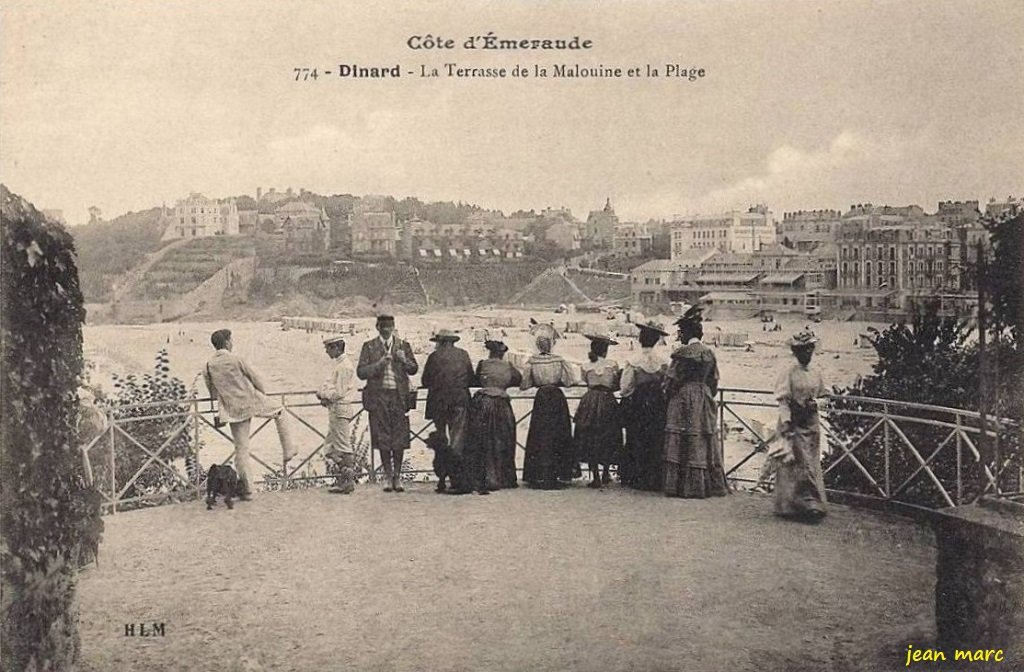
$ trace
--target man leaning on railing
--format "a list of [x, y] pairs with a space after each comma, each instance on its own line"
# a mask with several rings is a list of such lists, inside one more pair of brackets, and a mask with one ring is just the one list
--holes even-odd
[[265, 387], [261, 378], [247, 362], [231, 352], [233, 344], [230, 329], [220, 329], [211, 334], [211, 342], [217, 351], [204, 368], [205, 382], [211, 397], [219, 402], [217, 424], [229, 423], [235, 449], [235, 460], [239, 481], [239, 499], [246, 502], [251, 498], [252, 478], [249, 454], [250, 426], [252, 417], [269, 417], [274, 419], [283, 453], [283, 464], [287, 463], [296, 453], [283, 407], [275, 404], [265, 393]]

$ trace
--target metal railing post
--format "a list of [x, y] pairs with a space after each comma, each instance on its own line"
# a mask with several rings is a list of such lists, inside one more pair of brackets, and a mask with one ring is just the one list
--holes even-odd
[[[274, 429], [278, 430], [279, 439], [286, 435], [293, 442], [295, 437], [285, 428], [285, 422], [287, 422], [286, 414], [289, 413], [286, 393], [281, 393], [281, 402], [282, 409], [279, 422], [281, 423]], [[281, 445], [282, 454], [280, 490], [286, 490], [290, 478], [289, 476], [287, 462], [284, 461], [284, 451], [285, 447]], [[296, 446], [291, 447], [297, 450]]]
[[110, 454], [109, 457], [110, 477], [111, 499], [111, 510], [112, 514], [117, 514], [117, 503], [116, 474], [114, 417], [112, 409], [108, 411], [109, 443]]
[[719, 443], [719, 452], [724, 462], [725, 436], [725, 413], [724, 390], [720, 389], [718, 391], [719, 402], [718, 404], [719, 426], [719, 435], [718, 439]]
[[891, 443], [889, 419], [888, 404], [883, 404], [883, 414], [884, 422], [883, 426], [884, 448], [884, 478], [886, 499], [891, 498], [892, 494], [891, 484], [890, 463], [890, 455]]
[[962, 417], [960, 413], [956, 413], [955, 417], [956, 427], [956, 474], [957, 484], [956, 501], [957, 505], [961, 505], [963, 500], [962, 457]]
[[194, 398], [192, 403], [193, 409], [194, 430], [193, 445], [193, 457], [195, 466], [194, 479], [194, 486], [196, 490], [196, 495], [199, 499], [201, 466], [199, 453], [200, 437], [200, 415], [198, 398]]

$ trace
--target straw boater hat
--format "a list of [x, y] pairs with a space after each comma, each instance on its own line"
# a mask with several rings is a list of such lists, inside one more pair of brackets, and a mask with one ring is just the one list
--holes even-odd
[[813, 347], [818, 341], [818, 339], [810, 329], [805, 329], [793, 335], [787, 342], [792, 347]]
[[459, 341], [461, 337], [453, 331], [449, 329], [440, 329], [436, 334], [429, 339], [431, 342], [439, 342], [446, 341], [455, 342]]
[[648, 322], [636, 324], [641, 331], [648, 331], [653, 332], [663, 337], [667, 337], [669, 334], [665, 331], [663, 329], [661, 325], [653, 321], [648, 321]]
[[504, 353], [508, 351], [508, 346], [503, 342], [499, 340], [486, 340], [484, 344], [485, 348], [490, 352], [495, 353]]
[[344, 344], [344, 340], [343, 336], [337, 335], [333, 336], [329, 336], [323, 340], [323, 344], [326, 346], [337, 344], [339, 343]]

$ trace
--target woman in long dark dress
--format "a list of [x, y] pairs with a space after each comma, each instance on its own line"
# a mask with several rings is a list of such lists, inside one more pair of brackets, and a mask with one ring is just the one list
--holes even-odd
[[626, 434], [625, 456], [620, 467], [620, 477], [624, 485], [638, 489], [652, 491], [661, 490], [663, 483], [663, 447], [666, 410], [666, 399], [662, 388], [669, 357], [655, 351], [655, 346], [668, 334], [655, 324], [639, 324], [641, 352], [628, 360], [623, 369], [621, 380], [620, 409], [625, 422]]
[[[592, 478], [588, 487], [598, 489], [610, 481], [609, 465], [621, 463], [623, 449], [622, 422], [614, 392], [618, 389], [621, 372], [617, 363], [607, 359], [608, 346], [618, 342], [603, 336], [586, 336], [592, 341], [587, 363], [582, 364], [582, 380], [589, 388], [582, 398], [575, 414], [575, 439], [578, 461], [588, 463]], [[603, 467], [603, 481], [598, 473]]]
[[509, 348], [501, 341], [488, 340], [484, 343], [489, 353], [488, 359], [481, 360], [476, 369], [476, 384], [480, 389], [473, 397], [470, 409], [470, 439], [475, 460], [474, 486], [479, 492], [518, 487], [515, 461], [516, 439], [516, 421], [506, 388], [520, 385], [523, 375], [502, 357]]
[[805, 330], [791, 338], [789, 343], [797, 362], [782, 372], [776, 384], [775, 395], [779, 403], [778, 435], [783, 439], [783, 445], [779, 453], [773, 456], [776, 473], [775, 498], [775, 513], [780, 516], [793, 518], [808, 522], [817, 522], [826, 516], [825, 506], [826, 498], [821, 467], [819, 416], [816, 399], [826, 393], [820, 372], [810, 364], [817, 340], [813, 333]]
[[703, 334], [700, 308], [692, 308], [676, 323], [679, 329], [679, 339], [683, 344], [673, 352], [671, 364], [667, 372], [666, 388], [669, 399], [666, 417], [664, 453], [664, 492], [666, 496], [701, 498], [728, 494], [721, 451], [716, 435], [716, 405], [713, 397], [717, 393], [718, 369], [714, 352], [700, 341]]
[[539, 352], [528, 359], [521, 384], [522, 390], [537, 387], [526, 444], [523, 480], [532, 487], [543, 489], [554, 489], [566, 485], [577, 474], [579, 467], [575, 460], [571, 422], [567, 401], [561, 387], [572, 386], [574, 379], [568, 365], [562, 357], [551, 353], [555, 333], [545, 333], [537, 336], [536, 343]]

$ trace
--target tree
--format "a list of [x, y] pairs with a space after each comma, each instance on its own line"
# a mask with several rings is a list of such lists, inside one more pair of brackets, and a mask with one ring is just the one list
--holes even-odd
[[10, 670], [59, 670], [75, 668], [79, 652], [78, 623], [74, 586], [82, 549], [87, 540], [87, 531], [100, 525], [97, 492], [87, 485], [77, 443], [78, 389], [83, 371], [82, 326], [85, 316], [72, 238], [59, 224], [49, 222], [30, 204], [0, 185], [0, 225], [2, 229], [2, 261], [0, 275], [2, 295], [2, 394], [0, 400], [0, 524], [4, 540], [0, 552], [3, 600], [0, 618], [0, 667]]
[[992, 305], [992, 327], [997, 332], [1008, 330], [1014, 341], [1024, 340], [1024, 299], [1021, 295], [1024, 290], [1024, 211], [1018, 211], [998, 219], [989, 219], [983, 223], [990, 235], [991, 249], [983, 281]]

